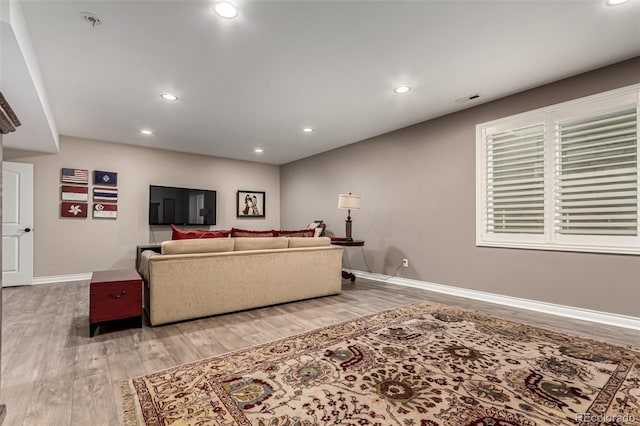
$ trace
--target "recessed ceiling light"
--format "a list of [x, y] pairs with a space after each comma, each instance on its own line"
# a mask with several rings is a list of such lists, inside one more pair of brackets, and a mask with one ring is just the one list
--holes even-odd
[[140, 132], [142, 134], [147, 135], [151, 135], [154, 133], [150, 130], [146, 129], [142, 129]]
[[303, 128], [303, 132], [304, 132], [308, 133], [313, 132], [313, 128], [312, 128], [306, 127], [308, 128]]
[[408, 86], [402, 86], [395, 88], [394, 91], [397, 94], [404, 94], [410, 91], [412, 89]]
[[227, 1], [219, 1], [215, 3], [214, 8], [215, 13], [221, 17], [228, 19], [232, 19], [236, 17], [238, 13], [237, 8], [231, 3]]
[[93, 27], [97, 25], [101, 25], [102, 21], [100, 17], [93, 13], [89, 12], [83, 12], [81, 15], [83, 19], [87, 22]]
[[626, 2], [629, 0], [605, 0], [605, 5], [610, 6], [615, 6]]
[[262, 153], [265, 151], [261, 148], [255, 148], [254, 151], [256, 153]]
[[174, 101], [178, 100], [178, 97], [172, 94], [168, 94], [167, 93], [159, 95], [165, 100], [172, 101]]

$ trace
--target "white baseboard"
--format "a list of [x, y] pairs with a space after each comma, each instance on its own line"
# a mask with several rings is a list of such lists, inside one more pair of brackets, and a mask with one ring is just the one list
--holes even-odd
[[78, 274], [59, 275], [53, 276], [49, 276], [35, 277], [31, 280], [33, 285], [46, 284], [64, 282], [77, 281], [90, 280], [93, 273], [80, 273]]
[[598, 311], [531, 300], [450, 286], [400, 277], [395, 277], [355, 270], [350, 270], [358, 277], [370, 280], [423, 289], [435, 292], [472, 299], [534, 311], [565, 317], [637, 330], [640, 330], [640, 318]]

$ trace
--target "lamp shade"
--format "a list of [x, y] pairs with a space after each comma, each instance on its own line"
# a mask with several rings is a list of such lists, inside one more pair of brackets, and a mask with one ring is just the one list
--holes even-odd
[[342, 209], [355, 210], [360, 209], [360, 205], [361, 197], [359, 196], [348, 194], [339, 194], [338, 199], [338, 204], [337, 208]]

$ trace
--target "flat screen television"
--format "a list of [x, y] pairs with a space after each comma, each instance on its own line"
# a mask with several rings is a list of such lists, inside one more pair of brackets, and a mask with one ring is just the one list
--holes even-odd
[[149, 194], [149, 225], [169, 225], [173, 224], [186, 226], [207, 225], [216, 225], [216, 191], [212, 190], [196, 189], [150, 185]]

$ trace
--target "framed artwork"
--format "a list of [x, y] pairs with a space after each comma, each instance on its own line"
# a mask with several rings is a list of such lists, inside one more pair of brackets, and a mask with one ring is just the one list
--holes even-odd
[[237, 218], [250, 218], [265, 217], [265, 192], [255, 191], [238, 190], [236, 200], [236, 214]]
[[70, 218], [87, 218], [87, 210], [88, 204], [80, 202], [61, 202], [61, 211], [60, 213], [61, 217]]
[[88, 184], [89, 171], [85, 169], [61, 168], [61, 183], [82, 184]]
[[61, 201], [79, 201], [88, 202], [88, 187], [84, 186], [62, 185], [61, 188]]
[[117, 188], [113, 188], [93, 187], [93, 202], [110, 203], [117, 203], [118, 197], [118, 192]]
[[93, 206], [93, 218], [117, 219], [117, 204], [109, 204], [95, 203]]
[[94, 172], [94, 185], [104, 185], [117, 186], [117, 172], [100, 171], [96, 170]]

